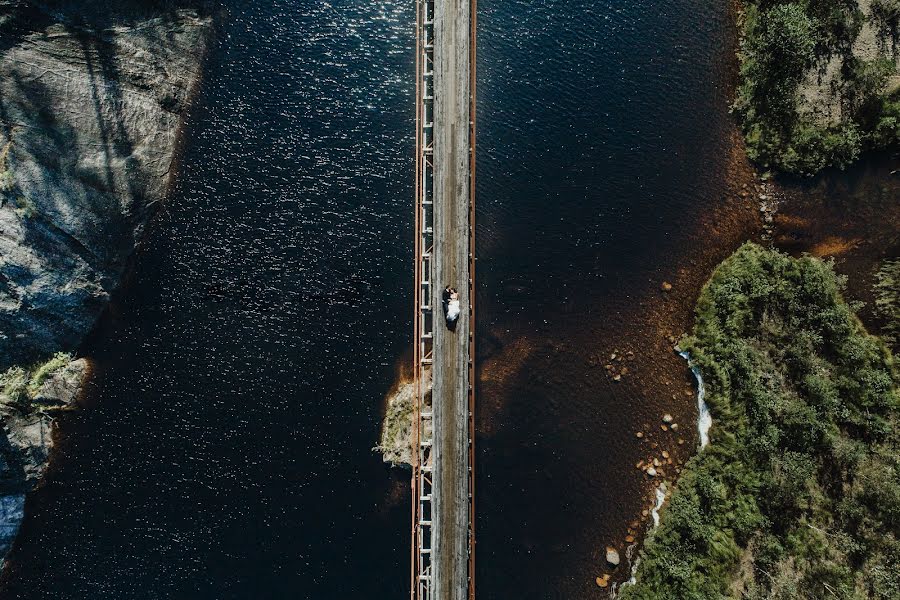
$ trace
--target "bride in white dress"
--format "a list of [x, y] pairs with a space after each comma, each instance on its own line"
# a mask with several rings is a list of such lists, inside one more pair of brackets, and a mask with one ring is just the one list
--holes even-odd
[[450, 323], [454, 322], [458, 319], [460, 312], [460, 307], [459, 294], [455, 290], [451, 291], [449, 302], [448, 300], [446, 319]]

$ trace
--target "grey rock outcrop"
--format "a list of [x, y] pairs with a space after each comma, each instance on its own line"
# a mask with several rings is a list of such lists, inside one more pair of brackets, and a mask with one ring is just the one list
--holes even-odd
[[0, 2], [0, 369], [26, 359], [74, 348], [94, 325], [142, 237], [147, 223], [164, 199], [172, 177], [182, 119], [193, 88], [197, 84], [211, 26], [210, 18], [193, 9], [152, 10], [134, 3], [113, 1], [68, 3]]
[[45, 472], [52, 447], [52, 414], [70, 407], [82, 388], [88, 363], [58, 353], [41, 367], [21, 368], [60, 351], [73, 351], [94, 325], [140, 243], [149, 220], [160, 207], [172, 183], [183, 119], [200, 72], [212, 28], [211, 18], [198, 8], [183, 8], [191, 0], [0, 0], [0, 424], [0, 557], [5, 556], [22, 521], [25, 497]]
[[50, 374], [27, 403], [8, 404], [4, 395], [0, 392], [0, 417], [2, 417], [5, 442], [0, 444], [0, 494], [27, 492], [35, 486], [46, 469], [49, 454], [53, 444], [51, 435], [52, 413], [73, 406], [81, 390], [88, 365], [84, 358], [69, 362]]
[[32, 396], [27, 394], [25, 399], [11, 398], [5, 390], [0, 391], [0, 417], [4, 434], [0, 438], [0, 557], [5, 556], [15, 538], [24, 515], [25, 495], [35, 487], [46, 470], [53, 445], [52, 428], [52, 413], [73, 406], [81, 390], [88, 367], [86, 359], [68, 361], [49, 374]]

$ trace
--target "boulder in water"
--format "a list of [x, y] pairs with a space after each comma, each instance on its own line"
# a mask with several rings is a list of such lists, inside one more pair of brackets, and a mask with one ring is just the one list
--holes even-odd
[[620, 558], [619, 554], [615, 548], [608, 546], [606, 548], [606, 560], [610, 565], [614, 566], [618, 566], [620, 563]]

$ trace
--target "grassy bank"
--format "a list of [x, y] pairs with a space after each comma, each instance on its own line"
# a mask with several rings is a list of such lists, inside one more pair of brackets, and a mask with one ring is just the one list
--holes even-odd
[[71, 354], [59, 352], [43, 362], [36, 363], [28, 368], [13, 366], [0, 374], [0, 404], [17, 407], [22, 410], [28, 410], [37, 397], [44, 383], [53, 375], [69, 365], [74, 360]]
[[891, 48], [897, 43], [900, 20], [900, 0], [799, 0], [784, 3], [767, 0], [745, 0], [740, 53], [740, 81], [735, 106], [745, 136], [749, 157], [762, 166], [789, 173], [810, 175], [828, 166], [844, 167], [855, 161], [862, 151], [897, 146], [900, 141], [900, 97], [896, 92], [897, 65]]
[[629, 600], [746, 598], [751, 599], [897, 599], [900, 595], [900, 463], [898, 459], [898, 377], [890, 354], [879, 340], [867, 334], [840, 293], [841, 281], [827, 264], [812, 258], [796, 259], [747, 243], [718, 268], [700, 296], [693, 335], [683, 343], [703, 373], [714, 421], [709, 446], [689, 461], [663, 514], [662, 523], [645, 544], [635, 586], [624, 588], [622, 598]]

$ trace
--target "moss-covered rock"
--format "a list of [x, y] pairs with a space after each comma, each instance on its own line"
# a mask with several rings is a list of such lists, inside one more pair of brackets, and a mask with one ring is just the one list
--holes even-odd
[[0, 421], [2, 428], [0, 435], [0, 560], [6, 554], [14, 539], [24, 514], [25, 495], [37, 485], [46, 470], [53, 445], [53, 413], [72, 406], [79, 395], [88, 370], [86, 359], [74, 359], [70, 354], [58, 353], [26, 369], [15, 365], [0, 374]]
[[412, 457], [416, 392], [415, 382], [406, 381], [398, 384], [395, 390], [388, 396], [384, 420], [383, 419], [381, 438], [376, 450], [382, 453], [384, 462], [394, 465], [412, 465]]

